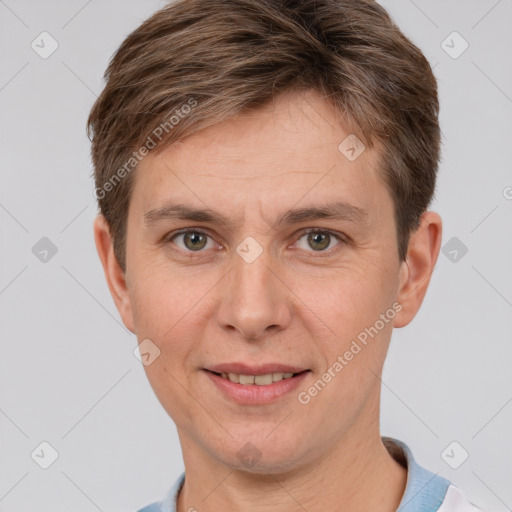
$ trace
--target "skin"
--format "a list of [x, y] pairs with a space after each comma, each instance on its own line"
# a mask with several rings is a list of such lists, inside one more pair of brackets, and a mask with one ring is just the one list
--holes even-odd
[[[406, 470], [389, 455], [379, 433], [380, 379], [393, 328], [408, 325], [421, 306], [439, 253], [442, 227], [440, 215], [430, 211], [423, 213], [420, 227], [411, 235], [406, 262], [399, 262], [392, 200], [376, 169], [379, 146], [366, 150], [352, 163], [337, 148], [349, 134], [339, 123], [331, 106], [316, 91], [285, 93], [265, 107], [218, 124], [148, 156], [138, 166], [128, 215], [126, 274], [118, 267], [106, 221], [100, 214], [94, 224], [96, 244], [110, 290], [125, 326], [137, 335], [139, 343], [149, 338], [162, 352], [145, 370], [157, 398], [177, 425], [187, 477], [178, 499], [178, 512], [194, 508], [201, 511], [294, 511], [299, 510], [396, 511], [406, 486]], [[225, 398], [201, 369], [210, 365], [234, 361], [250, 363], [279, 362], [312, 369], [299, 389], [268, 405], [239, 405]], [[359, 333], [376, 322], [397, 301], [402, 310], [305, 406], [297, 401], [298, 392], [309, 389], [349, 346]], [[364, 222], [322, 219], [272, 227], [279, 214], [298, 207], [317, 206], [340, 199], [368, 211]], [[235, 224], [228, 229], [224, 224], [170, 219], [148, 226], [143, 215], [171, 200], [221, 213]], [[235, 250], [248, 235], [256, 239], [264, 252], [249, 264]], [[193, 227], [209, 235], [207, 245], [198, 251], [186, 236], [170, 239], [177, 230]], [[262, 458], [252, 467], [243, 464], [236, 453], [249, 441], [258, 448]], [[345, 236], [344, 241], [333, 236], [324, 248], [302, 232], [309, 227]]]

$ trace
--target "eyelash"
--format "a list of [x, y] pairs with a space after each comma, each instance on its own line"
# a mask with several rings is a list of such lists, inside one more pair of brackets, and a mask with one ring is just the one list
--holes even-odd
[[[300, 232], [297, 240], [299, 240], [305, 235], [312, 233], [317, 233], [328, 234], [339, 242], [334, 248], [322, 251], [305, 251], [311, 253], [311, 257], [325, 257], [325, 255], [329, 256], [337, 252], [343, 244], [347, 243], [346, 237], [338, 233], [326, 229], [316, 228], [308, 228], [301, 231]], [[208, 233], [198, 228], [192, 228], [188, 228], [172, 233], [165, 237], [164, 242], [172, 242], [172, 240], [181, 235], [191, 233], [195, 233], [206, 236], [213, 239]], [[189, 257], [196, 257], [200, 255], [204, 250], [195, 251], [185, 250], [177, 247], [178, 252], [185, 253]]]

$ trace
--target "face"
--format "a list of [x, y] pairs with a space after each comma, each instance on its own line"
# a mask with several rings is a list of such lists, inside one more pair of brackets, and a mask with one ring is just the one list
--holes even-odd
[[[345, 436], [357, 439], [378, 423], [379, 379], [394, 324], [408, 322], [420, 304], [398, 305], [408, 277], [407, 266], [399, 262], [392, 200], [376, 168], [379, 148], [367, 149], [353, 161], [338, 146], [350, 134], [341, 127], [332, 108], [315, 92], [283, 94], [268, 106], [207, 129], [142, 160], [136, 172], [127, 225], [126, 290], [119, 293], [116, 302], [125, 323], [137, 336], [139, 343], [149, 338], [161, 354], [144, 369], [159, 400], [177, 426], [183, 450], [236, 469], [248, 464], [244, 454], [260, 459], [250, 470], [257, 472], [291, 469], [325, 454]], [[234, 374], [298, 373], [295, 377], [274, 382], [261, 385], [234, 383], [216, 374], [230, 371]]]

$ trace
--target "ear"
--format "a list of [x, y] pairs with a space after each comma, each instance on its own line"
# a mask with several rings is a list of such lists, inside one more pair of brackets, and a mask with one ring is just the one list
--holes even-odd
[[135, 333], [132, 311], [131, 302], [126, 282], [125, 274], [121, 268], [114, 253], [112, 239], [110, 233], [110, 229], [104, 216], [99, 213], [94, 222], [94, 235], [97, 251], [102, 264], [109, 289], [124, 324], [132, 333]]
[[402, 306], [402, 310], [396, 314], [394, 327], [403, 327], [410, 323], [418, 311], [422, 303], [428, 287], [432, 273], [436, 264], [441, 245], [442, 233], [442, 219], [436, 212], [427, 211], [420, 217], [420, 226], [411, 235], [409, 242], [406, 261], [402, 263], [400, 271], [400, 285], [397, 300]]

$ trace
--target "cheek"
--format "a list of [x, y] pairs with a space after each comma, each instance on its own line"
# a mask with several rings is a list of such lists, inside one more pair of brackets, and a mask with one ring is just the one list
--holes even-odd
[[[391, 336], [396, 309], [392, 307], [395, 301], [393, 272], [380, 265], [370, 264], [366, 261], [356, 265], [348, 265], [333, 272], [329, 277], [302, 280], [303, 289], [296, 294], [300, 297], [309, 297], [304, 302], [302, 319], [305, 323], [310, 322], [307, 328], [314, 340], [321, 358], [322, 372], [330, 369], [336, 376], [328, 386], [324, 398], [341, 404], [350, 402], [350, 396], [359, 393], [368, 394], [375, 383], [375, 378], [369, 370], [378, 375], [385, 358]], [[306, 312], [306, 308], [315, 313]]]
[[316, 314], [316, 322], [323, 323], [332, 331], [342, 340], [346, 340], [354, 336], [362, 329], [374, 324], [382, 314], [392, 306], [396, 296], [394, 292], [396, 287], [395, 282], [399, 277], [394, 275], [390, 268], [361, 261], [362, 262], [346, 265], [329, 271], [328, 275], [302, 276], [294, 285], [297, 295], [304, 298], [304, 307], [309, 308]]
[[215, 283], [214, 279], [202, 274], [185, 269], [170, 268], [167, 264], [147, 264], [139, 267], [134, 274], [133, 285], [130, 290], [134, 319], [138, 333], [142, 336], [154, 339], [162, 342], [171, 337], [185, 325], [192, 326], [198, 314], [204, 306], [204, 299]]
[[[311, 402], [305, 407], [311, 407], [311, 411], [318, 410], [318, 415], [322, 416], [324, 408], [328, 407], [336, 425], [343, 425], [351, 421], [374, 394], [378, 381], [376, 375], [380, 374], [389, 344], [396, 310], [393, 306], [393, 280], [376, 266], [367, 265], [360, 270], [353, 268], [340, 269], [335, 280], [324, 279], [323, 286], [314, 286], [305, 282], [303, 292], [310, 290], [308, 306], [315, 314], [306, 314], [311, 323], [308, 328], [314, 338], [317, 351], [321, 356], [322, 366], [319, 370], [318, 380], [309, 389], [303, 389], [303, 399]], [[302, 318], [306, 318], [305, 310]]]

